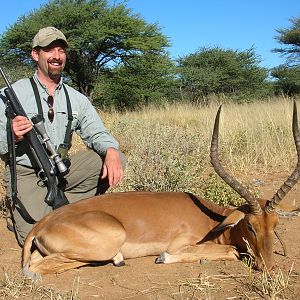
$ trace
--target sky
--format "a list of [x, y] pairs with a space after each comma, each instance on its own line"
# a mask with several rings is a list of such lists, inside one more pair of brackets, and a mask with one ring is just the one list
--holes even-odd
[[[253, 47], [256, 54], [262, 61], [260, 65], [267, 68], [275, 67], [284, 62], [284, 58], [280, 57], [279, 53], [272, 53], [271, 50], [281, 46], [275, 38], [278, 34], [276, 29], [289, 29], [291, 25], [290, 18], [300, 18], [300, 0], [295, 0], [126, 0], [126, 6], [132, 9], [133, 14], [138, 14], [148, 23], [157, 23], [164, 35], [168, 37], [171, 47], [167, 49], [173, 59], [194, 53], [203, 47], [219, 47], [223, 49], [230, 49], [240, 51], [244, 51]], [[34, 9], [39, 9], [41, 5], [48, 3], [48, 0], [10, 0], [1, 2], [0, 34], [3, 34], [8, 27], [16, 22], [20, 16], [26, 15]], [[110, 4], [122, 2], [119, 0], [109, 0]]]

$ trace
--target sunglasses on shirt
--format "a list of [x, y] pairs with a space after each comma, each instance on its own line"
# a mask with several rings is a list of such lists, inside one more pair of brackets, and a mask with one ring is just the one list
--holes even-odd
[[47, 100], [48, 106], [48, 118], [50, 122], [53, 122], [54, 116], [54, 111], [53, 106], [54, 100], [53, 96], [49, 95]]

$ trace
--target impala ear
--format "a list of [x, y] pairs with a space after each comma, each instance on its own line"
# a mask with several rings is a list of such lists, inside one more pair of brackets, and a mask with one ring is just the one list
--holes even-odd
[[235, 210], [229, 214], [219, 225], [212, 230], [213, 234], [214, 233], [236, 226], [245, 216], [245, 213], [239, 210]]

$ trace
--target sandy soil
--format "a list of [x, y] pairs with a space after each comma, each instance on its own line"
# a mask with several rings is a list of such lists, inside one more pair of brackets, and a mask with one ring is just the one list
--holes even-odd
[[[190, 264], [158, 265], [154, 264], [154, 257], [149, 257], [127, 260], [125, 267], [115, 267], [111, 264], [84, 267], [57, 275], [48, 275], [43, 277], [43, 281], [37, 285], [43, 288], [48, 288], [53, 291], [57, 291], [70, 299], [174, 299], [178, 300], [187, 299], [300, 299], [300, 216], [281, 218], [277, 229], [286, 244], [288, 255], [282, 256], [283, 248], [277, 239], [275, 243], [276, 260], [278, 268], [267, 277], [260, 272], [252, 271], [242, 262], [211, 262], [204, 264], [194, 263]], [[13, 277], [20, 277], [20, 265], [21, 251], [16, 242], [13, 234], [6, 229], [5, 219], [0, 219], [0, 230], [1, 234], [0, 243], [0, 279], [2, 283]], [[265, 197], [270, 197], [283, 181], [287, 174], [279, 174], [260, 178], [263, 183], [260, 188]], [[285, 201], [287, 205], [293, 204], [295, 200], [300, 207], [299, 191], [297, 186], [290, 193]], [[264, 279], [269, 278], [273, 287], [277, 284], [279, 291], [270, 297], [263, 291], [267, 284]], [[24, 293], [23, 297], [19, 292], [18, 299], [39, 299]], [[287, 288], [279, 288], [284, 280], [288, 281]], [[42, 299], [56, 299], [49, 296]], [[11, 296], [5, 299], [17, 299]], [[71, 290], [74, 298], [70, 297]]]

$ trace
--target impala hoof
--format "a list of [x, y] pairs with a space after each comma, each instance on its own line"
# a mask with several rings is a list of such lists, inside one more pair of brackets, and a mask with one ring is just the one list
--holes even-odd
[[200, 259], [199, 263], [202, 264], [206, 264], [210, 261], [209, 260], [204, 258], [205, 259]]
[[161, 255], [156, 258], [155, 262], [156, 264], [160, 264], [165, 263], [166, 258], [165, 257], [165, 253], [162, 253]]
[[115, 266], [120, 267], [125, 266], [125, 262], [124, 261], [120, 261], [120, 262], [114, 264]]
[[113, 259], [113, 264], [118, 267], [125, 266], [125, 264], [123, 256], [121, 252], [118, 252]]
[[27, 278], [30, 279], [35, 282], [40, 281], [40, 282], [42, 281], [42, 277], [41, 274], [34, 272], [30, 271], [28, 267], [29, 266], [24, 266], [22, 270], [23, 275]]

